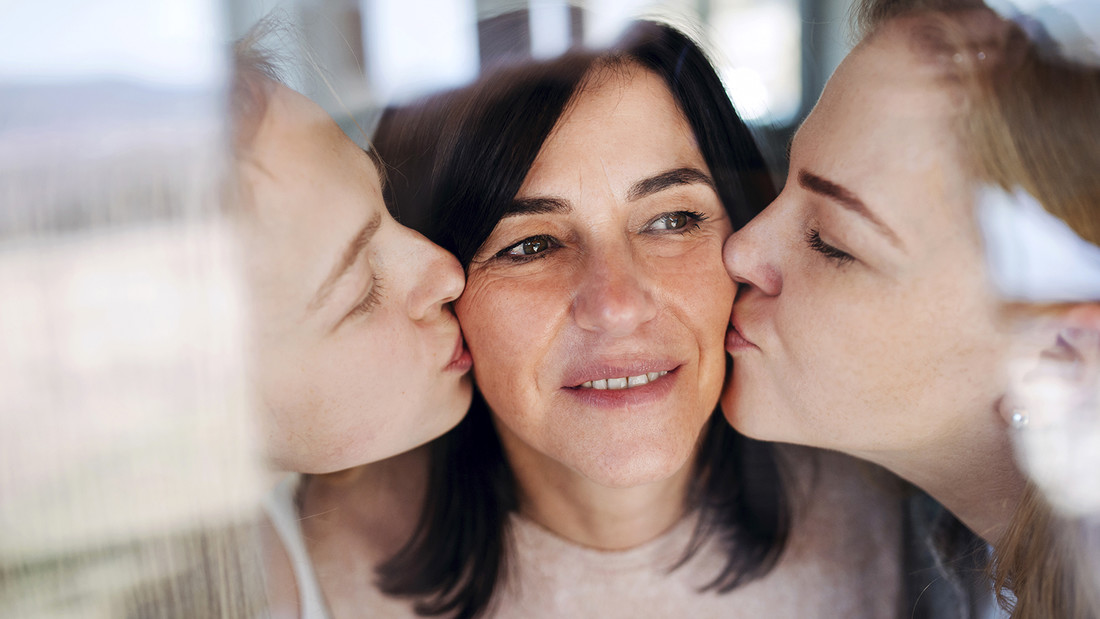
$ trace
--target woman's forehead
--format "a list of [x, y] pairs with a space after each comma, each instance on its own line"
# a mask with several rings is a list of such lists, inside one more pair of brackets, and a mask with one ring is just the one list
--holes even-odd
[[612, 64], [602, 64], [594, 67], [583, 78], [555, 127], [555, 131], [579, 114], [615, 111], [628, 97], [649, 99], [651, 103], [659, 104], [683, 115], [663, 79], [653, 71], [634, 62], [626, 60]]
[[[637, 65], [617, 70], [579, 90], [543, 144], [527, 178], [538, 175], [550, 161], [569, 164], [591, 155], [612, 151], [626, 144], [633, 144], [636, 148], [628, 153], [638, 156], [659, 149], [668, 149], [670, 140], [682, 149], [683, 136], [693, 152], [698, 153], [694, 138], [683, 112], [662, 79], [654, 73]], [[612, 160], [605, 164], [614, 168], [619, 162]]]

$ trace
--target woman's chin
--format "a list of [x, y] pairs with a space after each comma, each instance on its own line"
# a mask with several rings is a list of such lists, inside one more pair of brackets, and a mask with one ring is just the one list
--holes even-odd
[[[580, 406], [568, 399], [548, 411], [540, 409], [529, 415], [493, 413], [496, 427], [509, 461], [523, 480], [525, 471], [542, 471], [532, 478], [551, 475], [568, 484], [578, 483], [583, 486], [589, 483], [608, 488], [627, 488], [659, 482], [678, 474], [692, 458], [701, 434], [705, 429], [713, 411], [714, 399], [708, 400], [707, 414], [699, 414], [700, 405], [677, 398], [668, 406], [649, 405], [626, 408], [607, 408]], [[712, 397], [717, 400], [717, 386]]]
[[657, 449], [648, 450], [629, 445], [622, 449], [606, 449], [597, 454], [596, 458], [579, 466], [571, 468], [595, 484], [612, 489], [625, 489], [639, 487], [669, 480], [681, 472], [690, 461], [694, 450], [690, 449], [678, 450], [666, 444]]

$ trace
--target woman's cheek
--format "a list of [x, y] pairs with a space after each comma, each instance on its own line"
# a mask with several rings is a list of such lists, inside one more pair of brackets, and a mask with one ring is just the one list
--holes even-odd
[[720, 324], [723, 338], [737, 288], [723, 265], [721, 257], [721, 244], [716, 247], [708, 246], [660, 266], [657, 271], [660, 275], [658, 284], [666, 298], [709, 325]]
[[[537, 286], [533, 286], [519, 278], [498, 276], [490, 277], [472, 275], [468, 280], [466, 291], [456, 304], [456, 311], [477, 370], [508, 363], [508, 358], [514, 363], [521, 362], [525, 350], [529, 348], [529, 342], [535, 334], [532, 328], [545, 323], [538, 317], [550, 302]], [[483, 381], [478, 373], [479, 384]]]
[[485, 359], [488, 351], [486, 344], [494, 339], [492, 332], [489, 327], [494, 321], [492, 315], [496, 313], [489, 309], [496, 304], [496, 300], [491, 290], [487, 290], [483, 276], [471, 275], [468, 279], [464, 293], [456, 302], [455, 311], [463, 330], [464, 337], [476, 364]]

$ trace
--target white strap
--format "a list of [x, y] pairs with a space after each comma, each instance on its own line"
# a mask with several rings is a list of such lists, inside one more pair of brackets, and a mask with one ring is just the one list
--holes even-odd
[[300, 480], [299, 474], [293, 474], [282, 480], [265, 499], [264, 507], [289, 556], [297, 585], [302, 619], [331, 619], [319, 584], [316, 578], [300, 525], [300, 520], [295, 503], [295, 496]]

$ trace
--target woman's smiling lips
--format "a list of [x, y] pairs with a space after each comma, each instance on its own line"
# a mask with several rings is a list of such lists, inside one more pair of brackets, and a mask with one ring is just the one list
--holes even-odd
[[655, 361], [635, 361], [625, 363], [598, 364], [575, 369], [566, 376], [562, 389], [586, 404], [601, 407], [635, 406], [659, 400], [666, 396], [675, 385], [680, 363], [663, 360]]
[[581, 388], [591, 388], [599, 390], [605, 389], [618, 390], [637, 387], [656, 380], [660, 377], [666, 375], [668, 371], [662, 371], [658, 372], [650, 372], [635, 376], [604, 379], [598, 379], [594, 381], [588, 381], [578, 386]]

